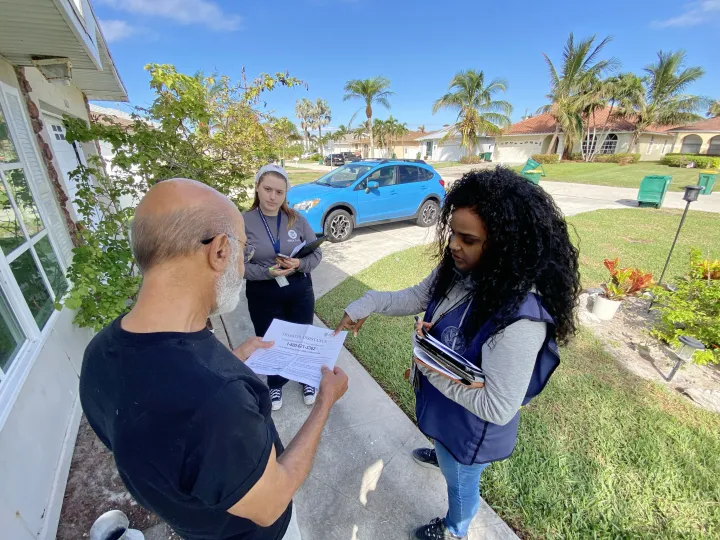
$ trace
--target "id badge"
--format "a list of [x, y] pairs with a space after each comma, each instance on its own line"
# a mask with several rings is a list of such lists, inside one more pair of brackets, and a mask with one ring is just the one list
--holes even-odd
[[275, 279], [278, 284], [280, 287], [284, 287], [289, 285], [289, 282], [285, 276], [276, 276]]

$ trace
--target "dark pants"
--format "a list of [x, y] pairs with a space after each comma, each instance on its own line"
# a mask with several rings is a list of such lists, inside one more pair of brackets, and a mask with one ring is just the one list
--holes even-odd
[[[273, 319], [278, 319], [297, 324], [312, 324], [314, 313], [314, 293], [310, 275], [296, 274], [288, 277], [289, 285], [281, 288], [274, 279], [263, 281], [247, 281], [246, 288], [246, 294], [250, 316], [257, 336], [264, 336]], [[280, 376], [268, 376], [268, 386], [272, 389], [280, 388], [289, 381]]]

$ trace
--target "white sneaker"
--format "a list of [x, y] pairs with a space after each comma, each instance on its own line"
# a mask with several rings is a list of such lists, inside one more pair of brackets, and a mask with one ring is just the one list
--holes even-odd
[[276, 411], [281, 409], [283, 403], [282, 400], [282, 389], [270, 389], [270, 394], [272, 407], [272, 411]]
[[311, 406], [315, 404], [316, 398], [316, 389], [311, 386], [303, 384], [303, 396], [304, 402], [306, 406]]

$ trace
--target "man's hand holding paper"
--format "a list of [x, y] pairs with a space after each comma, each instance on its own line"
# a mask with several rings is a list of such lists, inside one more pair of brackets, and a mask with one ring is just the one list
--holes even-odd
[[319, 388], [322, 377], [322, 367], [326, 366], [332, 370], [334, 367], [346, 336], [348, 332], [342, 332], [335, 336], [331, 330], [308, 325], [295, 324], [275, 319], [262, 340], [276, 342], [272, 348], [254, 351], [246, 363], [255, 373], [267, 375], [277, 375]]

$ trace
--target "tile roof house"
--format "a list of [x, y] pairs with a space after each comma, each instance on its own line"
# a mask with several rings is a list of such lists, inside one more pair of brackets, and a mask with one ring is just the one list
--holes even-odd
[[[550, 144], [556, 129], [556, 122], [551, 113], [544, 113], [526, 119], [511, 125], [504, 132], [502, 136], [496, 139], [497, 146], [493, 157], [494, 161], [506, 163], [523, 163], [534, 154], [560, 153], [564, 145], [564, 134], [560, 134], [554, 147], [550, 150]], [[632, 119], [626, 118], [609, 117], [610, 111], [609, 107], [597, 112], [590, 122], [590, 128], [595, 127], [604, 134], [596, 135], [596, 143], [591, 139], [588, 144], [601, 144], [600, 154], [629, 153], [635, 124]], [[641, 161], [658, 161], [665, 153], [672, 152], [676, 136], [670, 131], [673, 126], [652, 125], [641, 134], [635, 151], [641, 155]], [[576, 144], [571, 152], [581, 152], [582, 145], [588, 146], [587, 140]], [[609, 129], [605, 137], [604, 132]]]
[[670, 129], [668, 133], [675, 135], [675, 143], [673, 152], [691, 154], [705, 154], [709, 155], [720, 156], [720, 116], [703, 120], [691, 124]]

